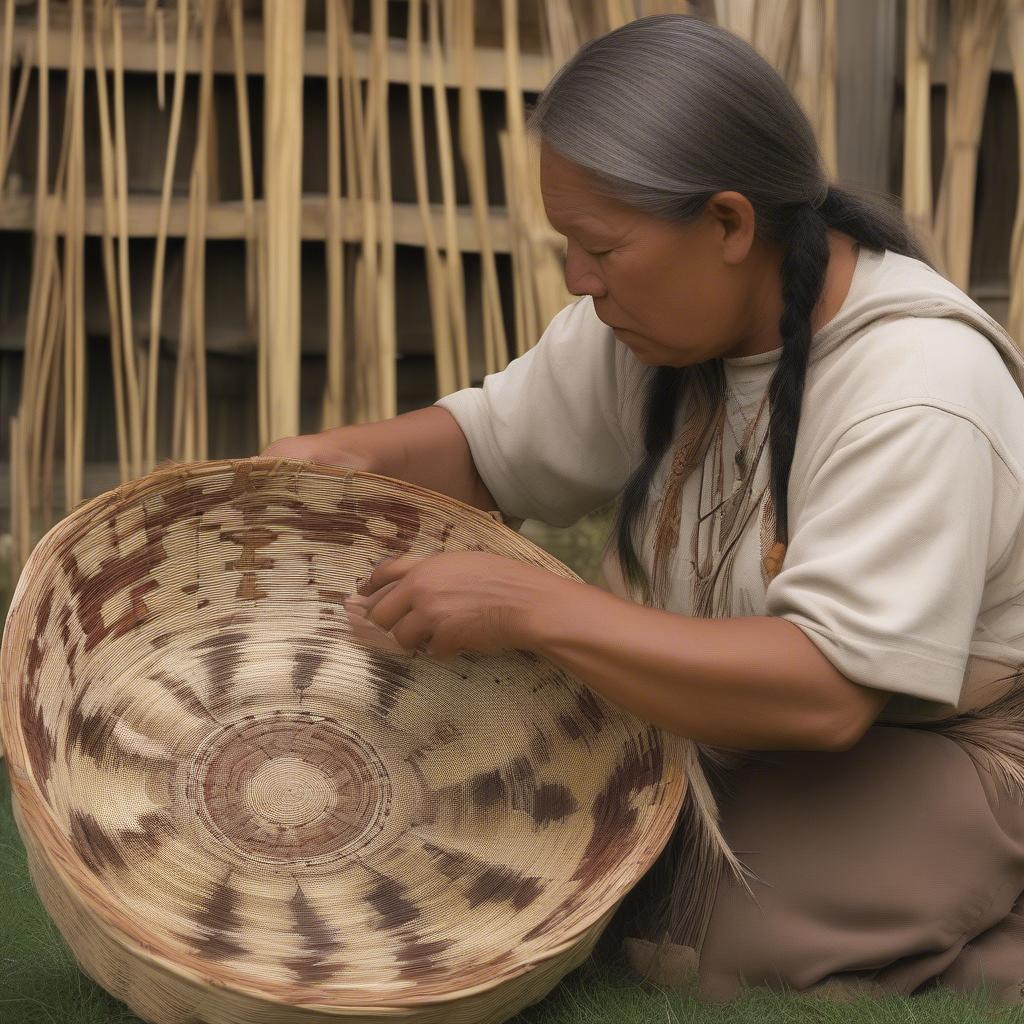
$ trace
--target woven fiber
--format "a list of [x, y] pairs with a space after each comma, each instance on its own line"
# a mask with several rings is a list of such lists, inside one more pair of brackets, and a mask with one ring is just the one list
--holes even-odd
[[144, 1019], [162, 1024], [294, 1024], [326, 1020], [446, 1022], [502, 1021], [543, 996], [588, 955], [617, 907], [665, 846], [685, 796], [682, 741], [613, 706], [555, 665], [530, 651], [463, 652], [448, 662], [402, 652], [388, 634], [352, 628], [341, 602], [383, 556], [473, 550], [496, 552], [578, 580], [571, 570], [487, 513], [429, 490], [374, 474], [272, 458], [169, 466], [81, 505], [35, 547], [15, 590], [0, 652], [3, 723], [15, 815], [39, 895], [85, 971]]

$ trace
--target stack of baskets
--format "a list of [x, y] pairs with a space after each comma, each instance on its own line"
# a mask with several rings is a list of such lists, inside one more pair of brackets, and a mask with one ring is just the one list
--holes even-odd
[[1, 656], [3, 727], [15, 812], [37, 892], [85, 971], [148, 1022], [297, 1022], [328, 1021], [501, 1022], [542, 997], [589, 954], [617, 906], [667, 843], [685, 793], [681, 741], [610, 704], [557, 666], [529, 651], [463, 652], [449, 662], [408, 655], [353, 629], [341, 603], [383, 555], [487, 550], [575, 578], [567, 567], [487, 513], [417, 486], [371, 473], [278, 460], [253, 459], [167, 467], [84, 504], [50, 531], [33, 550], [12, 600]]

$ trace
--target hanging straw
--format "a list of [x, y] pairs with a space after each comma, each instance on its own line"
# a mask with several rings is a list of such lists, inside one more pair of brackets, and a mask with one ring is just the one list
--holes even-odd
[[341, 184], [341, 142], [339, 86], [339, 56], [340, 48], [338, 22], [341, 16], [339, 0], [326, 0], [326, 44], [327, 58], [326, 79], [327, 101], [327, 181], [328, 187], [325, 256], [328, 322], [326, 352], [326, 370], [322, 409], [322, 430], [341, 425], [344, 417], [344, 251], [342, 231]]
[[1004, 6], [1001, 0], [950, 0], [950, 41], [946, 114], [946, 153], [936, 213], [935, 237], [946, 274], [953, 283], [965, 291], [968, 287], [973, 229], [977, 157], [982, 128], [984, 108], [997, 35], [1003, 20]]
[[[356, 362], [356, 396], [357, 422], [377, 420], [379, 385], [377, 378], [376, 341], [379, 331], [376, 281], [378, 273], [378, 220], [374, 201], [375, 191], [373, 160], [380, 107], [376, 96], [382, 85], [376, 61], [371, 60], [364, 108], [360, 87], [356, 84], [353, 105], [356, 116], [355, 132], [362, 215], [362, 246], [357, 263], [355, 296]], [[342, 35], [346, 63], [354, 67], [354, 58], [351, 54], [351, 36], [346, 26]]]
[[1015, 215], [1011, 239], [1010, 258], [1010, 290], [1009, 313], [1007, 328], [1019, 347], [1024, 348], [1024, 0], [1010, 0], [1007, 14], [1009, 47], [1012, 58], [1018, 122], [1018, 148], [1021, 155], [1017, 160], [1022, 172], [1018, 174], [1018, 189]]
[[375, 419], [393, 418], [397, 413], [395, 295], [395, 260], [388, 113], [388, 10], [386, 0], [373, 0], [372, 21], [373, 71], [378, 81], [374, 94], [378, 108], [376, 120], [376, 172], [378, 187], [377, 213], [380, 219], [380, 270], [377, 282], [378, 328], [375, 345], [378, 358], [376, 407]]
[[48, 22], [49, 0], [40, 0], [37, 9], [37, 56], [38, 78], [36, 174], [36, 188], [34, 208], [34, 235], [29, 295], [27, 312], [20, 406], [21, 422], [29, 424], [28, 430], [21, 433], [21, 439], [26, 448], [23, 455], [34, 509], [41, 484], [38, 468], [41, 462], [42, 431], [36, 427], [42, 411], [33, 408], [38, 391], [44, 386], [40, 366], [45, 335], [45, 316], [50, 300], [51, 279], [55, 258], [55, 243], [52, 212], [47, 223], [49, 180], [49, 116]]
[[253, 164], [247, 78], [246, 74], [242, 0], [231, 0], [230, 12], [239, 143], [240, 172], [244, 214], [246, 293], [246, 313], [248, 326], [254, 329], [257, 321], [256, 300], [257, 277], [256, 228]]
[[[351, 35], [351, 15], [347, 0], [341, 0], [336, 25], [341, 56], [340, 67], [345, 160], [346, 204], [347, 215], [353, 216], [363, 192], [361, 181], [362, 159], [364, 133], [362, 87], [357, 77]], [[359, 339], [367, 337], [362, 332], [362, 320], [365, 304], [360, 275], [353, 274], [353, 300], [348, 308], [339, 301], [344, 331], [348, 328], [345, 317], [346, 307], [351, 310], [354, 344], [354, 385], [348, 381], [346, 372], [346, 386], [342, 394], [342, 414], [344, 422], [363, 422], [366, 418], [362, 366], [362, 353], [366, 342]], [[353, 265], [358, 266], [360, 259], [357, 248]], [[343, 288], [348, 288], [347, 274], [343, 278]], [[360, 205], [364, 220], [367, 211]]]
[[83, 498], [83, 481], [85, 418], [85, 387], [86, 365], [84, 313], [85, 306], [84, 273], [85, 154], [84, 149], [84, 64], [85, 30], [84, 0], [71, 0], [70, 58], [68, 72], [68, 101], [64, 117], [70, 117], [70, 132], [66, 176], [64, 242], [64, 339], [65, 507], [69, 511]]
[[117, 230], [117, 209], [115, 191], [115, 162], [110, 119], [103, 43], [106, 5], [104, 0], [93, 0], [93, 50], [100, 133], [99, 140], [102, 196], [104, 217], [101, 245], [110, 334], [115, 419], [120, 479], [125, 483], [132, 475], [127, 427], [124, 371], [116, 259], [113, 240]]
[[485, 374], [497, 372], [508, 363], [508, 355], [494, 252], [491, 240], [480, 99], [476, 86], [474, 12], [472, 5], [456, 7], [453, 31], [459, 76], [460, 116], [460, 150], [465, 168], [480, 250], [482, 299], [484, 330]]
[[526, 291], [523, 283], [529, 278], [526, 269], [528, 257], [525, 241], [520, 224], [522, 215], [516, 190], [518, 186], [512, 165], [513, 161], [508, 131], [499, 131], [498, 138], [503, 178], [505, 185], [506, 208], [508, 220], [513, 292], [516, 354], [521, 354], [528, 346], [526, 325], [529, 315], [526, 309]]
[[776, 0], [770, 3], [761, 2], [757, 5], [753, 45], [779, 72], [791, 88], [796, 84], [798, 61], [798, 30], [801, 0]]
[[933, 199], [931, 155], [931, 62], [934, 51], [935, 13], [934, 0], [907, 0], [905, 30], [905, 106], [903, 152], [903, 210], [909, 224], [928, 251], [932, 251]]
[[[506, 183], [510, 206], [509, 214], [513, 233], [514, 261], [519, 269], [514, 271], [523, 309], [523, 337], [517, 339], [517, 356], [535, 345], [552, 317], [572, 299], [565, 286], [562, 257], [563, 240], [547, 221], [540, 190], [539, 149], [535, 139], [528, 136], [525, 130], [525, 114], [519, 78], [520, 57], [516, 11], [512, 0], [506, 0], [504, 23], [506, 74], [506, 104], [508, 131], [508, 167]], [[601, 25], [602, 32], [610, 27]]]
[[124, 73], [122, 8], [115, 4], [113, 11], [115, 140], [118, 228], [118, 256], [121, 314], [121, 338], [124, 355], [124, 374], [126, 390], [127, 433], [129, 444], [129, 467], [132, 477], [142, 474], [142, 418], [140, 384], [134, 340], [134, 326], [131, 306], [130, 261], [128, 223], [127, 147], [124, 102]]
[[273, 438], [298, 434], [301, 355], [300, 340], [300, 242], [303, 55], [305, 0], [268, 0], [264, 7], [265, 85], [264, 179], [267, 229], [264, 241], [266, 248], [269, 349], [267, 363], [268, 380], [262, 385], [269, 396], [268, 427]]
[[147, 372], [145, 443], [145, 460], [147, 469], [152, 470], [156, 464], [157, 440], [158, 383], [165, 258], [174, 173], [180, 136], [185, 86], [185, 64], [187, 47], [188, 13], [186, 0], [178, 0], [177, 11], [173, 96], [162, 180], [157, 232], [155, 243], [151, 294]]
[[829, 178], [834, 180], [838, 173], [836, 132], [835, 128], [836, 114], [836, 0], [801, 0], [799, 11], [799, 32], [794, 93], [806, 113], [814, 131]]
[[518, 0], [503, 0], [503, 47], [505, 62], [506, 130], [500, 141], [509, 224], [515, 306], [516, 356], [522, 355], [531, 345], [531, 338], [536, 337], [537, 321], [529, 231], [531, 227], [525, 202], [527, 165], [525, 119], [523, 96], [519, 73], [521, 56], [519, 47], [518, 24]]
[[420, 0], [409, 0], [408, 13], [408, 38], [410, 117], [417, 202], [424, 239], [424, 251], [434, 344], [436, 388], [438, 398], [457, 390], [454, 360], [453, 337], [449, 326], [448, 299], [444, 266], [435, 235], [428, 189], [422, 91], [421, 56], [422, 52], [421, 23], [423, 11]]
[[454, 352], [455, 391], [470, 385], [468, 341], [462, 252], [457, 227], [457, 213], [452, 136], [444, 77], [445, 58], [442, 48], [440, 24], [439, 0], [428, 0], [428, 28], [430, 40], [431, 70], [435, 128], [442, 194], [444, 233], [444, 266], [450, 327]]
[[0, 36], [0, 196], [3, 192], [10, 125], [10, 80], [12, 68], [13, 46], [14, 0], [5, 0], [2, 38]]
[[750, 43], [754, 42], [758, 0], [714, 0], [714, 10], [716, 23]]
[[13, 112], [6, 126], [6, 142], [4, 148], [0, 149], [0, 195], [2, 195], [8, 167], [18, 135], [27, 97], [29, 83], [33, 66], [33, 61], [22, 58], [17, 92]]
[[205, 0], [201, 10], [201, 63], [195, 151], [191, 168], [181, 304], [180, 334], [176, 377], [174, 419], [174, 457], [187, 460], [205, 458], [207, 447], [207, 400], [205, 378], [205, 264], [207, 208], [209, 200], [209, 150], [211, 142], [213, 51], [218, 5], [218, 0]]

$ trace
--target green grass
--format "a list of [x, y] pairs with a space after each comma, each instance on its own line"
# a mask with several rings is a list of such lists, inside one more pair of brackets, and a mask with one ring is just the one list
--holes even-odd
[[553, 527], [535, 520], [525, 520], [520, 532], [523, 536], [548, 551], [574, 571], [584, 580], [591, 583], [596, 582], [602, 548], [610, 533], [617, 504], [614, 501], [584, 517], [572, 526], [564, 529]]
[[[966, 1024], [992, 1020], [1005, 1024], [1024, 1024], [1024, 1006], [986, 1010], [980, 996], [970, 999], [940, 988], [915, 997], [896, 997], [883, 1001], [865, 999], [846, 1003], [756, 989], [730, 1003], [712, 1005], [631, 980], [619, 957], [619, 935], [614, 921], [589, 959], [561, 983], [550, 995], [515, 1018], [518, 1024], [735, 1024]], [[5, 1024], [136, 1024], [138, 1018], [80, 971], [62, 937], [44, 911], [28, 875], [24, 848], [13, 818], [7, 771], [0, 767], [0, 877], [4, 878], [0, 908], [0, 1020]]]
[[[977, 1022], [1024, 1024], [1024, 1007], [987, 1008], [983, 993], [968, 997], [939, 987], [917, 996], [875, 1000], [865, 997], [848, 1003], [753, 988], [729, 1004], [710, 1004], [633, 980], [621, 960], [617, 917], [600, 940], [593, 955], [544, 999], [515, 1018], [515, 1024], [776, 1024], [973, 1024]], [[139, 1019], [88, 977], [78, 967], [66, 944], [40, 903], [28, 874], [24, 848], [13, 818], [6, 764], [0, 761], [0, 995], [0, 1024], [136, 1024]], [[563, 531], [529, 521], [522, 532], [591, 583], [595, 581], [599, 552], [611, 524], [611, 507], [605, 508]], [[0, 621], [7, 602], [6, 572], [0, 563]], [[6, 550], [0, 537], [0, 562], [6, 562]]]

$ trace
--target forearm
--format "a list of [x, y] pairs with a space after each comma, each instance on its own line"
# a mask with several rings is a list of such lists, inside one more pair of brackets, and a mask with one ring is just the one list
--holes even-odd
[[764, 616], [715, 619], [693, 618], [629, 602], [599, 588], [571, 581], [560, 581], [566, 585], [553, 588], [551, 604], [538, 610], [528, 630], [530, 647], [568, 671], [615, 704], [671, 732], [704, 743], [736, 749], [828, 749], [848, 733], [851, 683], [842, 676], [797, 626], [783, 618]]
[[454, 417], [441, 406], [428, 406], [385, 420], [364, 424], [350, 424], [322, 432], [317, 438], [324, 456], [322, 460], [345, 464], [347, 454], [354, 451], [365, 455], [370, 471], [418, 484], [485, 510], [497, 509], [496, 503], [477, 472], [467, 440]]

